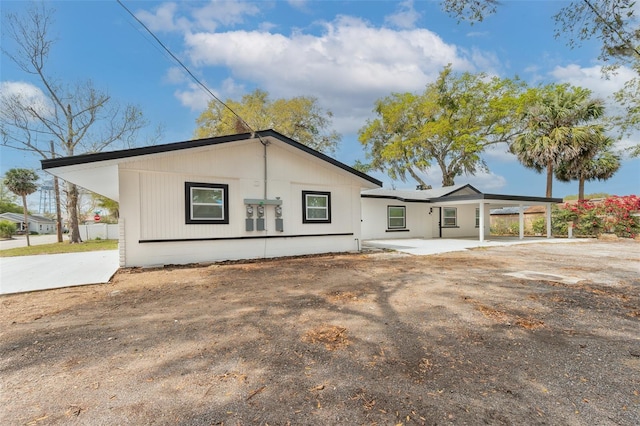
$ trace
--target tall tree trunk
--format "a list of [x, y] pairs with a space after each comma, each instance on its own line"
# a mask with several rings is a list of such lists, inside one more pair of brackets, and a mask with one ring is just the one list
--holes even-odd
[[28, 215], [27, 208], [26, 195], [22, 193], [23, 211], [24, 217], [25, 231], [27, 246], [30, 246], [29, 230]]
[[444, 174], [443, 172], [442, 183], [443, 187], [451, 186], [455, 184], [454, 181], [455, 175], [454, 177], [451, 173], [445, 172]]
[[77, 186], [67, 181], [67, 211], [69, 218], [69, 239], [70, 243], [78, 243], [82, 242], [79, 229], [78, 212], [77, 206], [78, 204], [78, 190]]
[[[54, 189], [56, 208], [56, 225], [57, 239], [58, 243], [63, 242], [63, 233], [62, 224], [61, 207], [60, 194], [58, 177], [54, 175], [53, 183], [54, 181]], [[56, 158], [55, 151], [55, 146], [53, 141], [54, 140], [50, 141], [51, 154], [51, 158]]]
[[63, 232], [62, 219], [61, 208], [60, 193], [58, 177], [56, 176], [54, 179], [54, 189], [56, 208], [56, 222], [57, 240], [59, 243], [63, 242]]
[[579, 179], [579, 186], [578, 201], [580, 201], [584, 200], [584, 190], [585, 180], [583, 176], [581, 175]]
[[550, 198], [552, 196], [553, 174], [553, 163], [550, 159], [547, 163], [546, 190], [546, 197]]
[[[419, 186], [425, 189], [431, 189], [431, 185], [426, 184], [411, 167], [408, 167], [408, 171], [411, 176], [415, 179]], [[119, 213], [118, 211], [118, 215], [119, 217]]]

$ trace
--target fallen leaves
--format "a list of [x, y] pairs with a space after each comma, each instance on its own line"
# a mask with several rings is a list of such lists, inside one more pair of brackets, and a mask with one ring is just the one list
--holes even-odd
[[347, 329], [344, 327], [332, 325], [321, 325], [308, 331], [304, 335], [302, 340], [306, 342], [315, 344], [317, 343], [324, 344], [326, 349], [332, 351], [343, 348], [349, 345], [349, 342], [347, 336]]

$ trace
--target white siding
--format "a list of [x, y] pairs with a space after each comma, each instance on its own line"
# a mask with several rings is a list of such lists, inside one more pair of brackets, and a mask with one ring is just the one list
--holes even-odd
[[[360, 193], [362, 181], [352, 174], [278, 141], [272, 141], [267, 148], [268, 173], [267, 199], [281, 199], [284, 232], [275, 231], [275, 206], [265, 205], [266, 231], [245, 231], [245, 199], [264, 199], [264, 147], [256, 141], [217, 145], [141, 158], [120, 165], [120, 194], [121, 216], [125, 225], [126, 266], [141, 266], [209, 261], [356, 250], [360, 237]], [[229, 224], [185, 224], [185, 182], [228, 184]], [[331, 224], [306, 224], [302, 222], [302, 190], [331, 192]], [[319, 234], [327, 236], [304, 237]]]
[[[429, 215], [429, 203], [405, 202], [393, 199], [364, 197], [361, 202], [362, 204], [362, 239], [369, 239], [425, 238], [432, 238], [432, 215]], [[387, 206], [404, 206], [406, 215], [406, 230], [402, 231], [395, 230], [391, 231], [388, 229], [387, 214]]]

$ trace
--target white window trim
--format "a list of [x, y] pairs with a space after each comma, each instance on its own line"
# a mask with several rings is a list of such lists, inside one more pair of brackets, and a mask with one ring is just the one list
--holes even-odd
[[[442, 227], [445, 228], [450, 227], [448, 228], [456, 227], [458, 226], [457, 215], [457, 208], [455, 207], [443, 207], [442, 213], [443, 215], [442, 222], [443, 220]], [[446, 211], [447, 210], [453, 210], [456, 214], [452, 217], [447, 217], [445, 213]], [[447, 224], [447, 219], [453, 219], [455, 223], [451, 224]]]

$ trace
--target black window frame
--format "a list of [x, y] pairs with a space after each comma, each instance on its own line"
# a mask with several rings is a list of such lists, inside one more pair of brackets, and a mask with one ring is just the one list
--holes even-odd
[[[397, 230], [406, 229], [407, 222], [406, 211], [406, 206], [396, 205], [388, 205], [387, 208], [387, 229], [392, 230]], [[391, 226], [390, 219], [391, 219], [390, 212], [392, 208], [399, 208], [403, 210], [403, 214], [402, 218], [403, 220], [403, 225], [401, 226]]]
[[[331, 223], [331, 192], [321, 191], [302, 191], [302, 211], [303, 223], [308, 224], [316, 223], [320, 223], [324, 224]], [[327, 207], [326, 205], [327, 213], [327, 218], [320, 219], [308, 218], [307, 215], [307, 195], [326, 196], [327, 198]]]
[[[229, 220], [228, 185], [226, 184], [191, 182], [185, 182], [185, 224], [229, 224]], [[223, 199], [223, 219], [192, 219], [192, 207], [191, 190], [194, 188], [209, 189], [218, 189], [223, 191], [222, 201]]]
[[[454, 228], [458, 227], [458, 214], [457, 216], [458, 208], [456, 207], [442, 207], [442, 227], [445, 228]], [[446, 217], [445, 215], [445, 211], [448, 210], [453, 210], [455, 211], [455, 215], [453, 218], [455, 219], [455, 223], [453, 224], [446, 224], [446, 220], [451, 218], [452, 217]]]

